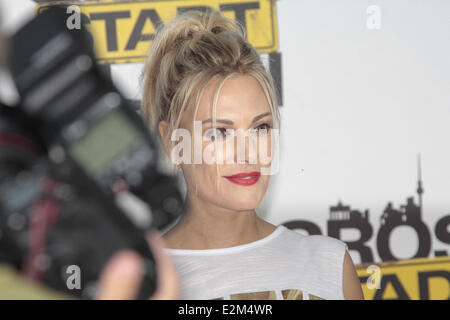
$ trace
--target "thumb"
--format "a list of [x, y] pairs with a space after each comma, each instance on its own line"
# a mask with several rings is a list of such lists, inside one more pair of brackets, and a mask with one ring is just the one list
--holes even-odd
[[143, 277], [144, 267], [142, 258], [134, 251], [130, 250], [122, 250], [115, 254], [107, 263], [100, 276], [99, 291], [97, 295], [97, 299], [104, 300], [120, 300], [135, 299], [138, 294], [138, 292]]

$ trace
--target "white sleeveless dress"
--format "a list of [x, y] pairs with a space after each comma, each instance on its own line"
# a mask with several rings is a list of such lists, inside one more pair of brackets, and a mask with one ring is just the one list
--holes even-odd
[[344, 299], [342, 282], [344, 257], [347, 247], [344, 242], [330, 237], [318, 235], [306, 236], [280, 225], [269, 235], [257, 241], [233, 247], [217, 249], [197, 250], [165, 249], [173, 257], [181, 282], [181, 299], [218, 299], [231, 300], [274, 299], [301, 300], [318, 299], [337, 300]]

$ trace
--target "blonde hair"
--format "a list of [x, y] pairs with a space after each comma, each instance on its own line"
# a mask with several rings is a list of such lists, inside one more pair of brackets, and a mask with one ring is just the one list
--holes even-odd
[[194, 11], [187, 11], [177, 16], [166, 25], [159, 28], [153, 42], [143, 74], [143, 89], [142, 112], [150, 128], [157, 130], [159, 122], [165, 119], [169, 124], [169, 132], [178, 128], [185, 111], [191, 105], [195, 106], [194, 120], [196, 115], [200, 98], [208, 82], [214, 77], [218, 76], [222, 78], [215, 95], [214, 102], [214, 122], [215, 120], [215, 109], [218, 93], [225, 80], [232, 76], [237, 74], [253, 76], [260, 84], [267, 98], [274, 121], [274, 126], [279, 127], [279, 113], [275, 87], [271, 75], [266, 70], [257, 51], [245, 38], [244, 30], [239, 24], [224, 16], [218, 11], [213, 9], [206, 12]]

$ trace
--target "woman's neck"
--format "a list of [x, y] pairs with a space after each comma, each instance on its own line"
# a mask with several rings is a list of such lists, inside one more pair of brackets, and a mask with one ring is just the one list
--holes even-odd
[[267, 236], [275, 230], [275, 226], [259, 218], [254, 210], [232, 210], [199, 201], [190, 201], [188, 211], [182, 218], [179, 223], [167, 232], [164, 237], [168, 247], [172, 249], [189, 249], [196, 250], [222, 248], [226, 248], [240, 245], [256, 241]]

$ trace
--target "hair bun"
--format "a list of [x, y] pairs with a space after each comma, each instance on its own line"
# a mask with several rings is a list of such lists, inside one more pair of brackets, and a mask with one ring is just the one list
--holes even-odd
[[[208, 33], [217, 35], [223, 32], [235, 32], [244, 38], [245, 32], [241, 25], [233, 20], [225, 17], [217, 10], [211, 8], [208, 12], [196, 11], [187, 11], [182, 13], [178, 16], [168, 25], [168, 29], [176, 33], [180, 36], [188, 39], [200, 34], [208, 34]], [[183, 27], [185, 32], [178, 32], [180, 31], [179, 27]]]
[[167, 120], [173, 128], [178, 127], [180, 119], [179, 115], [185, 111], [186, 106], [194, 105], [205, 86], [216, 75], [223, 77], [234, 74], [248, 74], [253, 76], [259, 81], [274, 111], [277, 104], [274, 84], [272, 79], [262, 63], [258, 51], [246, 40], [245, 31], [242, 25], [232, 19], [226, 17], [219, 11], [214, 8], [205, 12], [199, 11], [186, 11], [181, 13], [165, 25], [161, 25], [154, 38], [144, 70], [143, 77], [144, 83], [142, 105], [144, 116], [155, 129], [159, 121]]
[[212, 28], [211, 31], [212, 33], [217, 34], [223, 31], [223, 30], [220, 26], [216, 26]]

